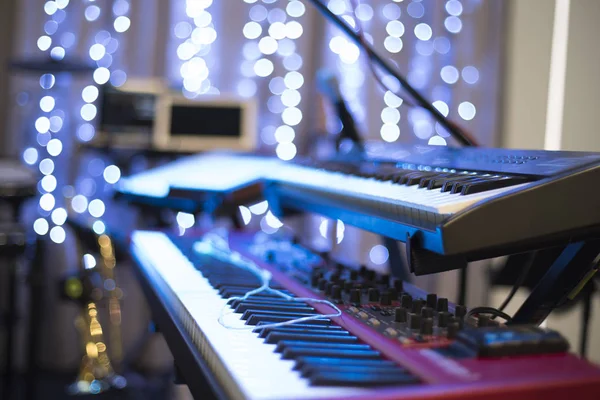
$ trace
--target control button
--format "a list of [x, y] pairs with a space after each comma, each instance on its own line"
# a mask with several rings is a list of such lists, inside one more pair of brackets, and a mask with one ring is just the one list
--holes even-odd
[[458, 333], [457, 338], [465, 345], [476, 352], [477, 356], [482, 357], [498, 357], [522, 355], [559, 353], [566, 352], [569, 347], [568, 342], [558, 333], [554, 331], [542, 329], [536, 326], [530, 325], [518, 325], [520, 326], [498, 327], [488, 327], [476, 329], [465, 330]]
[[361, 293], [360, 289], [352, 289], [350, 292], [350, 301], [351, 303], [360, 304], [361, 302]]
[[367, 319], [369, 317], [368, 314], [362, 311], [361, 310], [358, 314], [359, 317], [363, 319]]
[[385, 333], [390, 336], [396, 336], [398, 335], [398, 331], [392, 328], [386, 328], [384, 332]]
[[374, 288], [370, 288], [368, 291], [368, 298], [370, 302], [377, 302], [379, 299], [379, 290]]
[[357, 279], [358, 277], [358, 271], [354, 270], [353, 270], [351, 271], [350, 272], [350, 280], [354, 280], [353, 281]]
[[421, 324], [420, 333], [424, 335], [432, 335], [433, 333], [433, 319], [431, 318], [423, 318], [421, 322]]
[[382, 295], [381, 296], [380, 301], [381, 305], [389, 306], [390, 305], [392, 300], [391, 295], [389, 291], [384, 291]]
[[405, 308], [396, 308], [395, 311], [395, 322], [404, 323], [407, 321], [407, 309]]
[[436, 310], [439, 312], [447, 312], [448, 310], [448, 299], [446, 298], [439, 298], [438, 297]]
[[433, 318], [434, 314], [434, 312], [433, 308], [429, 307], [423, 307], [421, 310], [421, 316], [424, 318]]
[[450, 314], [447, 312], [442, 312], [438, 313], [438, 326], [442, 328], [444, 328], [448, 326]]
[[349, 307], [348, 310], [349, 311], [353, 313], [355, 313], [359, 312], [359, 309], [355, 307]]
[[437, 295], [435, 294], [428, 294], [426, 298], [426, 304], [428, 308], [429, 306], [432, 310], [435, 309], [435, 308], [437, 304]]
[[378, 326], [381, 324], [380, 321], [374, 318], [370, 318], [368, 322], [372, 325], [377, 327]]
[[388, 289], [389, 294], [390, 292], [390, 297], [392, 301], [396, 301], [398, 298], [398, 293], [397, 289], [393, 288]]
[[419, 314], [413, 313], [408, 314], [409, 328], [413, 330], [416, 330], [420, 329], [421, 322], [421, 318]]
[[412, 305], [412, 296], [409, 294], [405, 294], [407, 293], [401, 295], [401, 305], [402, 307], [407, 309], [411, 309]]

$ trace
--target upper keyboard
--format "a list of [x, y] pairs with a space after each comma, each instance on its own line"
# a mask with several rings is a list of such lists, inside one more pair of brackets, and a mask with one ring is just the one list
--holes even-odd
[[266, 157], [222, 153], [193, 156], [162, 168], [124, 179], [119, 190], [124, 193], [149, 197], [178, 200], [185, 196], [186, 190], [229, 193], [259, 181], [267, 182], [265, 193], [274, 211], [280, 214], [287, 209], [299, 209], [343, 220], [351, 225], [403, 241], [409, 237], [418, 239], [420, 248], [442, 255], [463, 255], [471, 260], [564, 243], [600, 233], [600, 191], [594, 186], [600, 179], [600, 154], [595, 153], [471, 148], [453, 148], [433, 146], [405, 146], [370, 144], [366, 146], [366, 158], [361, 161], [319, 161], [302, 159], [289, 163]]

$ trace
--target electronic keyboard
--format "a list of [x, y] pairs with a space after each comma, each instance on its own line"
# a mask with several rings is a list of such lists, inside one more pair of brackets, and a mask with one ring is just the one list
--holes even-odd
[[298, 159], [294, 162], [284, 162], [273, 158], [225, 153], [194, 156], [155, 172], [151, 171], [124, 180], [122, 189], [143, 189], [167, 199], [193, 198], [195, 192], [233, 191], [260, 181], [265, 183], [265, 194], [274, 212], [279, 215], [290, 209], [307, 211], [342, 220], [351, 225], [402, 241], [411, 241], [426, 251], [443, 256], [461, 256], [470, 261], [566, 243], [600, 235], [600, 191], [595, 186], [600, 180], [600, 153], [470, 148], [452, 148], [436, 146], [400, 146], [368, 144], [364, 159], [355, 161]]
[[[596, 399], [600, 389], [600, 368], [567, 352], [568, 344], [558, 333], [531, 326], [505, 326], [489, 318], [469, 316], [467, 309], [390, 277], [328, 261], [295, 243], [271, 236], [267, 240], [259, 234], [229, 232], [222, 240], [226, 247], [196, 232], [184, 237], [159, 232], [135, 231], [131, 238], [131, 249], [157, 322], [174, 355], [178, 369], [195, 396], [240, 399], [483, 399], [487, 400], [544, 398], [548, 400], [565, 398]], [[258, 292], [242, 300], [228, 301], [231, 296], [240, 297], [264, 283], [248, 265], [271, 274], [270, 287], [285, 293], [288, 300], [270, 292]], [[275, 327], [267, 325], [309, 316], [332, 314], [331, 305], [307, 301], [300, 298], [328, 300], [342, 312], [340, 316]], [[227, 327], [218, 322], [223, 310], [227, 311]], [[209, 387], [200, 384], [205, 376]]]

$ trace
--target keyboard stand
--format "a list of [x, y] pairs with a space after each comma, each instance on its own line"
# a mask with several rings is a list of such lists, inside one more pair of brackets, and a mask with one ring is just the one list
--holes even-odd
[[547, 318], [551, 311], [568, 301], [574, 299], [598, 270], [600, 266], [596, 260], [600, 252], [600, 237], [567, 245], [560, 254], [552, 263], [547, 271], [536, 285], [526, 300], [508, 324], [540, 324]]

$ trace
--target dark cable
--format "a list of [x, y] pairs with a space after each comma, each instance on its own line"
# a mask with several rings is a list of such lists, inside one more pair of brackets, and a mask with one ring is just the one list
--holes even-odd
[[320, 0], [310, 0], [313, 4], [324, 16], [330, 20], [352, 40], [363, 49], [369, 58], [373, 62], [377, 64], [386, 72], [395, 78], [409, 95], [414, 99], [417, 105], [427, 110], [438, 123], [442, 126], [460, 143], [465, 146], [476, 146], [476, 141], [454, 123], [447, 118], [415, 89], [396, 69], [392, 63], [379, 55], [371, 44], [362, 40], [360, 35], [356, 32], [346, 23], [336, 15]]
[[512, 317], [502, 311], [492, 307], [475, 307], [468, 311], [465, 317], [466, 319], [474, 315], [479, 314], [491, 314], [489, 315], [500, 317], [507, 321], [511, 321]]
[[[537, 251], [530, 252], [530, 256], [525, 266], [521, 272], [511, 290], [503, 302], [497, 310], [503, 311], [507, 306], [514, 296], [518, 290], [522, 285], [527, 277], [529, 272], [534, 264], [535, 259], [537, 255]], [[496, 317], [492, 317], [493, 320]]]

